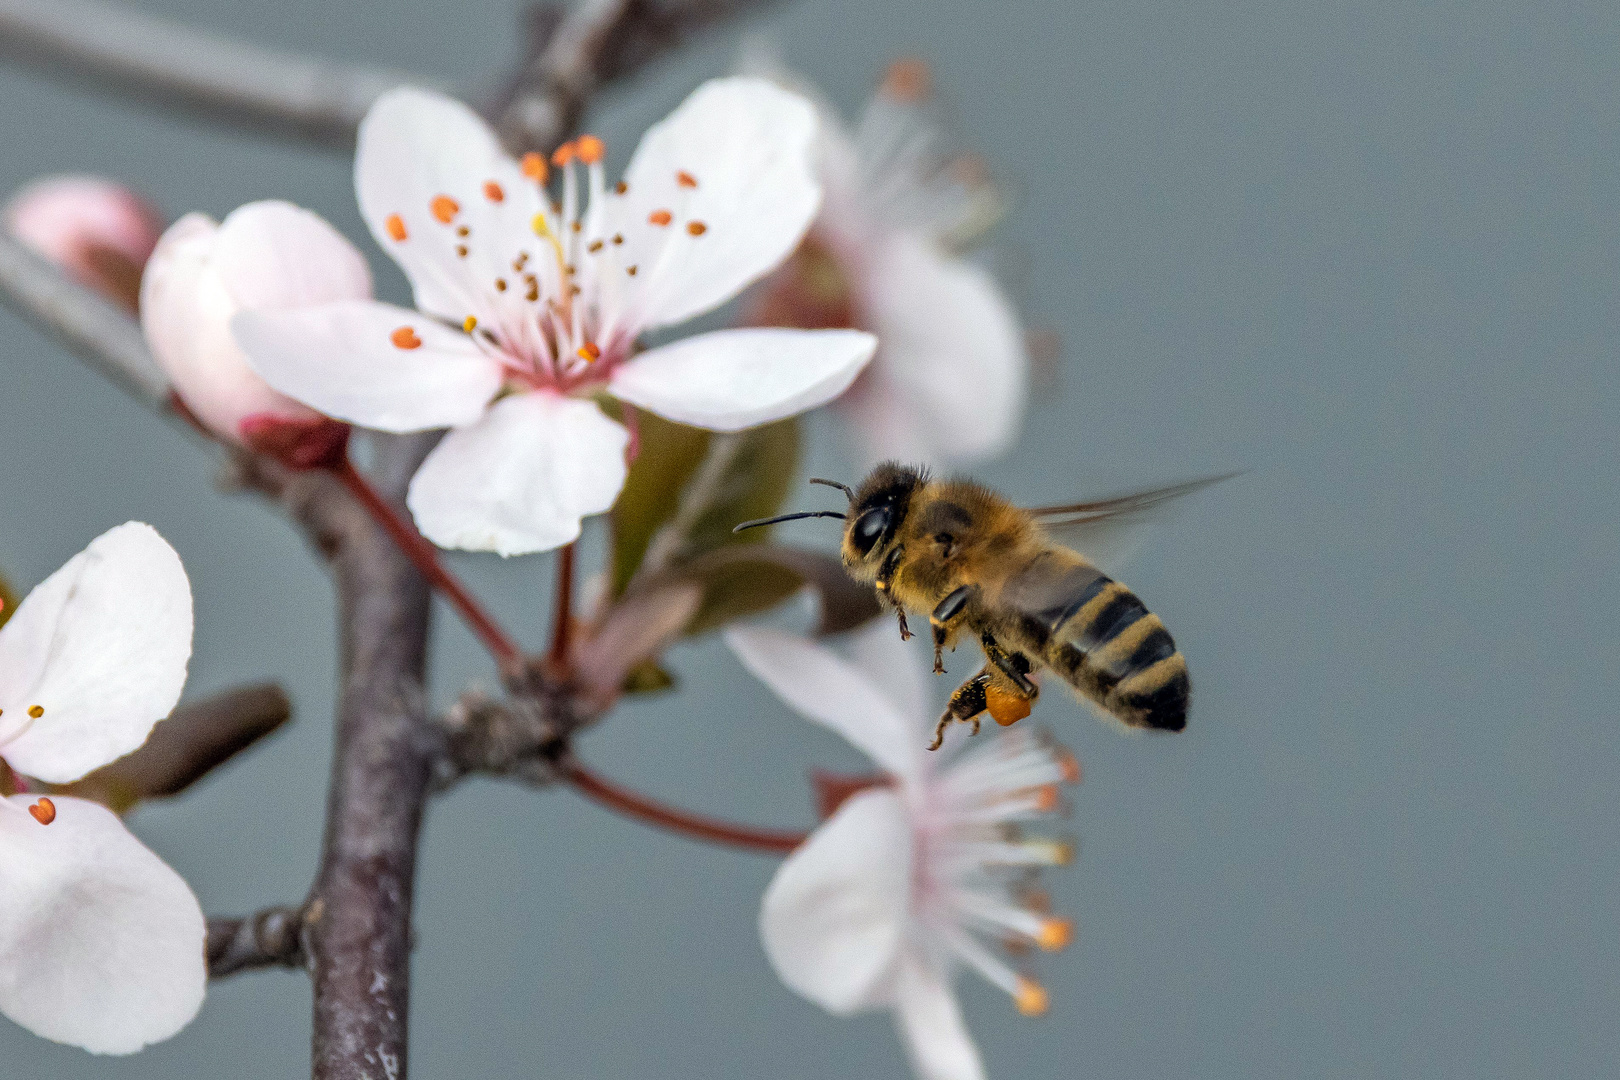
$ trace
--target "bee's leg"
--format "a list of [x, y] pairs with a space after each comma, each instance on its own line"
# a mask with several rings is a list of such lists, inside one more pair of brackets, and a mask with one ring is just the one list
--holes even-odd
[[942, 651], [948, 643], [954, 624], [965, 614], [968, 602], [978, 590], [975, 585], [963, 585], [951, 592], [936, 606], [930, 617], [934, 646], [934, 674], [946, 673], [942, 662]]
[[1033, 701], [1038, 695], [1040, 689], [1027, 677], [1032, 668], [1030, 661], [1020, 653], [1014, 652], [1010, 654], [1003, 649], [990, 632], [986, 631], [981, 636], [981, 644], [988, 660], [1002, 671], [1020, 692]]
[[891, 550], [884, 560], [875, 581], [875, 587], [884, 599], [893, 602], [892, 582], [904, 553], [904, 547], [897, 544]]
[[909, 628], [905, 611], [903, 608], [897, 606], [895, 610], [896, 612], [900, 634], [902, 641], [909, 641], [913, 635]]
[[946, 728], [953, 721], [973, 721], [975, 735], [979, 726], [977, 717], [986, 710], [986, 689], [990, 676], [988, 668], [963, 684], [953, 693], [947, 708], [940, 718], [937, 726], [934, 740], [928, 749], [937, 750], [942, 744]]

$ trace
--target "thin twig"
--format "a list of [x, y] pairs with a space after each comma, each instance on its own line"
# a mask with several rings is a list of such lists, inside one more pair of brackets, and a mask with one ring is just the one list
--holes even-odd
[[257, 47], [124, 7], [87, 0], [0, 0], [0, 49], [55, 75], [93, 81], [120, 92], [212, 119], [339, 146], [352, 145], [357, 125], [373, 101], [386, 90], [399, 85], [437, 86], [440, 81], [422, 75], [333, 61]]
[[548, 658], [554, 669], [558, 671], [564, 670], [568, 663], [573, 621], [573, 588], [576, 543], [570, 543], [558, 549], [556, 567], [556, 591], [552, 637]]
[[557, 762], [556, 772], [587, 797], [626, 816], [697, 840], [737, 847], [760, 853], [784, 855], [792, 852], [806, 841], [808, 833], [761, 829], [731, 823], [695, 814], [654, 801], [605, 779], [571, 758]]
[[222, 978], [244, 971], [269, 967], [304, 968], [308, 962], [305, 944], [306, 922], [303, 909], [278, 907], [263, 910], [245, 918], [209, 918], [207, 926], [206, 951], [209, 977]]

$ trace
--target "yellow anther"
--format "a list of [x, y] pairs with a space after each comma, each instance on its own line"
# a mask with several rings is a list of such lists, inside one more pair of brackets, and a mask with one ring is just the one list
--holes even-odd
[[28, 708], [27, 712], [30, 718], [37, 719], [43, 716], [44, 710], [42, 706], [36, 704]]
[[588, 363], [594, 363], [600, 356], [601, 352], [599, 347], [595, 343], [587, 342], [577, 350], [577, 355]]
[[531, 227], [537, 236], [544, 237], [548, 237], [550, 232], [546, 217], [543, 213], [536, 213], [531, 221]]
[[1028, 978], [1020, 978], [1015, 996], [1015, 1004], [1021, 1014], [1028, 1017], [1036, 1017], [1044, 1014], [1049, 1009], [1049, 996], [1046, 990], [1039, 984]]
[[463, 326], [464, 332], [470, 333], [476, 328], [478, 321], [475, 316], [469, 315], [464, 319]]
[[1038, 946], [1044, 951], [1055, 952], [1067, 947], [1073, 940], [1073, 924], [1071, 919], [1054, 917], [1044, 920], [1035, 939]]

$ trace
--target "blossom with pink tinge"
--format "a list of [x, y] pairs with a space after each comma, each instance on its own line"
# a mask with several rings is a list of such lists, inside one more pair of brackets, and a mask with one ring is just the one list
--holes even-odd
[[[802, 247], [763, 287], [749, 315], [754, 325], [857, 327], [875, 333], [881, 345], [873, 363], [836, 407], [851, 422], [867, 461], [893, 459], [930, 464], [960, 464], [1004, 451], [1015, 440], [1025, 410], [1030, 360], [1024, 335], [1013, 307], [989, 271], [959, 254], [976, 243], [1002, 213], [1002, 202], [978, 157], [955, 152], [932, 111], [929, 72], [919, 60], [897, 62], [851, 133], [830, 106], [821, 105], [820, 177], [826, 191], [822, 210]], [[755, 49], [742, 66], [796, 86], [799, 82], [764, 50]]]
[[367, 301], [373, 292], [369, 268], [359, 251], [319, 216], [287, 202], [263, 201], [241, 206], [219, 223], [200, 213], [187, 214], [165, 232], [148, 264], [141, 291], [140, 319], [151, 351], [172, 382], [175, 393], [193, 416], [214, 435], [276, 456], [297, 467], [329, 462], [343, 450], [349, 428], [272, 389], [249, 365], [231, 330], [231, 320], [242, 311], [292, 310], [337, 301]]
[[[103, 1054], [127, 1054], [174, 1035], [197, 1014], [205, 991], [205, 921], [196, 898], [181, 877], [128, 831], [114, 813], [97, 803], [63, 795], [46, 798], [23, 794], [0, 798], [0, 1013], [38, 1035]], [[180, 697], [192, 646], [192, 597], [186, 573], [173, 549], [148, 525], [132, 522], [109, 530], [32, 591], [0, 631], [0, 756], [15, 773], [57, 784], [70, 782], [139, 748]]]
[[[857, 637], [854, 664], [822, 645], [771, 629], [732, 628], [725, 638], [746, 667], [791, 708], [865, 751], [886, 775], [885, 783], [861, 785], [779, 868], [763, 898], [759, 925], [767, 957], [786, 986], [838, 1016], [881, 1008], [891, 1011], [913, 1067], [921, 1080], [984, 1080], [983, 1063], [963, 1020], [953, 986], [955, 973], [965, 967], [1006, 992], [1025, 1016], [1045, 1012], [1048, 993], [1020, 966], [1032, 949], [1061, 950], [1072, 937], [1072, 922], [1052, 914], [1033, 880], [1039, 868], [1065, 864], [1073, 854], [1068, 843], [1027, 833], [1024, 826], [1061, 809], [1060, 784], [1079, 780], [1079, 764], [1064, 750], [1025, 727], [973, 740], [957, 725], [940, 753], [924, 750], [933, 728], [922, 665], [885, 622]], [[1010, 958], [996, 954], [995, 944], [1006, 945]]]
[[414, 477], [406, 500], [422, 533], [440, 546], [518, 554], [566, 545], [580, 534], [582, 518], [611, 508], [624, 481], [629, 431], [600, 407], [600, 398], [616, 398], [628, 423], [635, 407], [709, 430], [733, 431], [777, 420], [823, 404], [848, 388], [876, 348], [870, 335], [854, 331], [739, 329], [700, 334], [637, 353], [640, 335], [711, 311], [776, 266], [798, 243], [820, 203], [814, 172], [815, 111], [802, 99], [761, 80], [724, 79], [707, 82], [642, 139], [619, 185], [605, 182], [603, 141], [587, 134], [545, 158], [533, 153], [514, 161], [477, 114], [455, 100], [415, 88], [390, 91], [373, 105], [359, 131], [355, 181], [362, 213], [376, 239], [407, 273], [418, 311], [360, 300], [289, 311], [248, 311], [235, 320], [236, 337], [268, 383], [330, 416], [389, 432], [451, 427]]
[[6, 205], [2, 214], [5, 229], [31, 248], [69, 273], [75, 280], [98, 291], [133, 310], [136, 306], [142, 270], [163, 231], [163, 217], [151, 203], [128, 189], [106, 179], [92, 176], [68, 175], [41, 178], [20, 190]]

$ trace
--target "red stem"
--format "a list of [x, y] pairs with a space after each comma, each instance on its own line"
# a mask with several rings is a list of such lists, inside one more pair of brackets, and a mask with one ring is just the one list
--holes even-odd
[[514, 675], [522, 670], [523, 658], [521, 650], [472, 595], [448, 570], [440, 560], [437, 549], [420, 535], [348, 460], [332, 465], [332, 470], [375, 520], [390, 536], [413, 565], [458, 612], [467, 625], [482, 642], [505, 674]]
[[563, 776], [581, 793], [599, 803], [626, 816], [696, 839], [739, 847], [762, 853], [786, 855], [798, 848], [808, 837], [805, 833], [750, 828], [696, 815], [652, 801], [594, 774], [576, 761], [564, 760], [557, 765]]
[[555, 670], [564, 670], [567, 664], [572, 625], [572, 597], [575, 555], [575, 543], [570, 543], [558, 550], [556, 595], [552, 639], [549, 655], [550, 662]]

